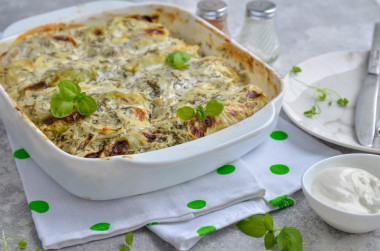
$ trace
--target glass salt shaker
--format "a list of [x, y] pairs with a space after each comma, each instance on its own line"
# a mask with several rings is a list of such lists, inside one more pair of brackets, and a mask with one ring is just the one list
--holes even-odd
[[223, 32], [228, 35], [229, 34], [227, 24], [227, 20], [228, 8], [226, 2], [225, 2], [221, 0], [202, 0], [198, 2], [196, 14], [200, 17], [204, 19], [211, 24]]
[[237, 41], [241, 44], [248, 50], [252, 52], [264, 61], [268, 63], [274, 62], [278, 57], [280, 53], [280, 47], [275, 25], [276, 5], [269, 1], [261, 1], [252, 1], [247, 3], [246, 8], [246, 17], [244, 25], [237, 38]]

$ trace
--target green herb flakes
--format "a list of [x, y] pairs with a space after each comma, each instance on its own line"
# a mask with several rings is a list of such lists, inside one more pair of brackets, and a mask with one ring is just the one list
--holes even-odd
[[307, 84], [300, 80], [295, 77], [298, 73], [302, 71], [300, 67], [296, 66], [293, 66], [292, 70], [290, 72], [289, 76], [305, 86], [314, 91], [315, 100], [315, 104], [313, 105], [311, 109], [304, 112], [304, 115], [309, 118], [313, 118], [316, 115], [321, 113], [321, 109], [319, 105], [320, 102], [328, 101], [328, 105], [331, 106], [333, 103], [333, 97], [336, 97], [337, 99], [336, 103], [341, 107], [345, 107], [349, 103], [348, 99], [341, 97], [338, 93], [331, 89], [325, 88], [320, 88]]

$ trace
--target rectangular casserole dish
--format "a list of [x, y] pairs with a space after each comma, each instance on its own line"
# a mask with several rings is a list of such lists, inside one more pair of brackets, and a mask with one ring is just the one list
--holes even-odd
[[30, 29], [50, 23], [65, 22], [83, 23], [90, 17], [101, 18], [109, 13], [121, 15], [140, 15], [158, 14], [160, 22], [170, 30], [171, 34], [184, 40], [188, 43], [199, 45], [201, 54], [218, 56], [226, 60], [230, 65], [241, 73], [246, 75], [248, 80], [259, 86], [269, 97], [269, 103], [254, 115], [234, 125], [205, 137], [186, 143], [155, 151], [131, 155], [117, 156], [99, 159], [87, 159], [68, 154], [52, 143], [27, 117], [0, 85], [0, 116], [8, 131], [17, 142], [22, 145], [37, 163], [59, 184], [71, 193], [82, 198], [97, 200], [105, 200], [131, 196], [156, 190], [175, 185], [208, 173], [227, 163], [232, 162], [257, 146], [266, 139], [275, 125], [280, 111], [283, 94], [283, 84], [280, 78], [272, 69], [215, 28], [192, 14], [175, 6], [152, 3], [134, 4], [118, 1], [109, 2], [94, 2], [48, 13], [19, 21], [8, 27], [4, 32], [0, 47], [6, 50], [7, 45], [13, 42], [17, 36]]

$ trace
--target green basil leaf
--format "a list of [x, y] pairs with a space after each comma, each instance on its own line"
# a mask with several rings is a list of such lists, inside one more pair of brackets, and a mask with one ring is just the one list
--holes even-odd
[[28, 245], [28, 243], [23, 239], [21, 239], [18, 244], [18, 247], [22, 250], [24, 250]]
[[264, 216], [260, 215], [255, 215], [241, 221], [236, 225], [244, 234], [257, 238], [263, 237], [266, 234], [267, 230], [265, 227], [264, 222]]
[[175, 52], [171, 54], [172, 56], [172, 63], [184, 63], [186, 62], [185, 59], [182, 58], [182, 54], [187, 55], [183, 52]]
[[290, 227], [284, 227], [281, 231], [277, 237], [277, 242], [282, 249], [286, 251], [302, 251], [303, 245], [303, 240], [302, 236], [298, 230], [294, 228]]
[[132, 232], [130, 232], [126, 235], [126, 239], [125, 240], [127, 245], [132, 246], [133, 244], [133, 242], [134, 236]]
[[95, 99], [89, 96], [86, 96], [82, 98], [81, 99], [77, 104], [77, 108], [78, 112], [82, 115], [90, 115], [94, 113], [98, 108]]
[[293, 66], [292, 71], [294, 73], [298, 73], [302, 71], [300, 67], [296, 66]]
[[168, 56], [166, 60], [166, 63], [170, 66], [177, 69], [184, 69], [188, 67], [190, 65], [184, 64], [189, 61], [191, 57], [191, 55], [186, 52], [182, 51], [178, 51], [170, 54]]
[[321, 112], [317, 112], [316, 107], [314, 106], [309, 110], [304, 112], [304, 115], [309, 118], [311, 118], [316, 115], [320, 113]]
[[264, 242], [266, 250], [270, 250], [274, 248], [273, 247], [276, 245], [276, 241], [274, 235], [274, 233], [273, 232], [270, 232], [266, 233], [266, 234], [264, 238]]
[[338, 99], [337, 103], [338, 105], [343, 107], [347, 105], [349, 102], [346, 98], [342, 98]]
[[191, 119], [195, 115], [195, 111], [192, 107], [188, 106], [185, 106], [178, 109], [177, 109], [176, 113], [181, 120], [187, 121]]
[[224, 108], [224, 103], [222, 101], [218, 100], [212, 100], [208, 102], [206, 106], [206, 113], [211, 116], [217, 116], [221, 114]]
[[294, 200], [288, 198], [287, 199], [288, 195], [283, 195], [269, 201], [270, 204], [275, 207], [279, 207], [281, 209], [295, 205], [294, 204]]
[[85, 97], [87, 96], [85, 92], [83, 92], [79, 93], [74, 99], [74, 102], [78, 103], [79, 102]]
[[264, 217], [264, 222], [265, 228], [269, 231], [273, 231], [273, 219], [267, 212]]
[[207, 114], [203, 107], [202, 106], [198, 106], [196, 110], [196, 115], [198, 119], [198, 120], [202, 122], [203, 121], [207, 118]]
[[68, 116], [72, 113], [73, 109], [73, 103], [72, 101], [68, 101], [62, 96], [60, 92], [56, 92], [53, 96], [50, 103], [50, 108], [52, 113], [54, 117], [58, 118], [62, 118]]
[[270, 204], [275, 207], [282, 203], [282, 201], [288, 197], [288, 195], [282, 195], [284, 196], [279, 196], [269, 201]]
[[74, 82], [70, 80], [62, 80], [58, 85], [60, 92], [64, 98], [68, 101], [73, 101], [78, 94], [80, 94], [81, 90], [80, 86]]
[[327, 94], [323, 92], [319, 91], [318, 93], [321, 93], [318, 95], [318, 99], [321, 101], [325, 101], [325, 100], [327, 96]]
[[188, 64], [178, 63], [173, 63], [172, 66], [173, 68], [180, 69], [185, 69], [189, 67], [189, 65]]

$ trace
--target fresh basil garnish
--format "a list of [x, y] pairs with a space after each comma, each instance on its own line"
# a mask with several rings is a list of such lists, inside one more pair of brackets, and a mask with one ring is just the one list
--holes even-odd
[[166, 60], [166, 64], [176, 69], [185, 69], [190, 65], [186, 64], [189, 60], [190, 60], [191, 56], [190, 54], [184, 51], [178, 51], [170, 54], [168, 56]]
[[195, 109], [189, 106], [185, 106], [178, 109], [177, 110], [177, 114], [180, 119], [186, 121], [190, 120], [195, 115], [196, 115], [199, 121], [204, 121], [207, 117], [208, 116], [217, 116], [221, 114], [224, 108], [224, 104], [222, 101], [218, 100], [212, 100], [207, 103], [206, 108], [205, 110], [203, 106], [199, 106]]
[[87, 96], [85, 92], [81, 92], [80, 86], [76, 83], [70, 80], [63, 80], [58, 84], [59, 92], [54, 93], [50, 103], [50, 108], [52, 113], [55, 118], [61, 118], [69, 116], [72, 112], [74, 107], [74, 103], [76, 103], [78, 112], [82, 115], [90, 115], [94, 113], [97, 109], [97, 104], [95, 100], [91, 96]]

